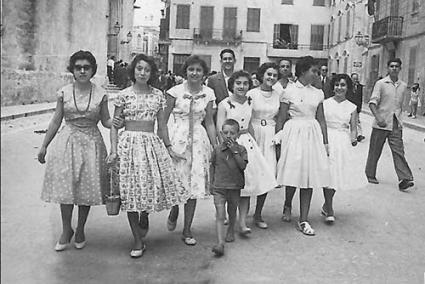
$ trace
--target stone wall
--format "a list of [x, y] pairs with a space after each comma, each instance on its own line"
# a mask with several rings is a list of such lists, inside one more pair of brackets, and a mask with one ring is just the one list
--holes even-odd
[[58, 88], [66, 83], [72, 81], [72, 75], [66, 72], [66, 68], [70, 55], [79, 50], [90, 50], [96, 58], [98, 65], [97, 82], [104, 82], [106, 73], [108, 11], [109, 7], [108, 0], [91, 1], [87, 0], [63, 0], [59, 1], [51, 0], [12, 0], [2, 2], [2, 34], [1, 39], [2, 43], [1, 50], [1, 106], [51, 101], [55, 99], [55, 93]]

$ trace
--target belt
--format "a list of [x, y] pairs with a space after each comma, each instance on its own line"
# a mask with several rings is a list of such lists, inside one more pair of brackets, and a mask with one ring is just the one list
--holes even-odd
[[276, 124], [275, 120], [271, 119], [261, 119], [253, 118], [251, 121], [252, 123], [259, 124], [262, 126], [267, 126], [267, 125], [271, 126], [275, 126]]
[[125, 124], [125, 130], [130, 131], [134, 131], [153, 132], [154, 130], [154, 122], [152, 121], [147, 121], [139, 120], [141, 121], [136, 121], [132, 120], [134, 121], [126, 121]]

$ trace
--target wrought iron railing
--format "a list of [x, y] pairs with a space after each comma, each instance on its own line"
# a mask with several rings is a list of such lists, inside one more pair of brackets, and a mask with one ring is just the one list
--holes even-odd
[[225, 30], [217, 29], [205, 29], [195, 28], [194, 30], [193, 37], [194, 41], [198, 43], [232, 43], [237, 44], [242, 41], [242, 30], [239, 31], [231, 29], [223, 29]]
[[329, 48], [329, 46], [324, 44], [306, 44], [290, 43], [283, 45], [284, 44], [280, 44], [275, 41], [271, 46], [274, 49], [283, 49], [302, 50], [328, 50]]
[[386, 39], [393, 40], [402, 37], [403, 17], [397, 16], [389, 16], [374, 23], [372, 27], [372, 42], [379, 42]]

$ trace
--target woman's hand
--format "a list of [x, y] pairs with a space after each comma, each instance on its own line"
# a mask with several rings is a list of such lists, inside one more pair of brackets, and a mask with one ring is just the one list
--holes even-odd
[[111, 152], [107, 157], [106, 159], [106, 163], [110, 165], [111, 164], [115, 162], [117, 158], [117, 153]]
[[38, 154], [38, 161], [42, 164], [46, 163], [45, 162], [45, 158], [47, 151], [46, 147], [42, 146], [40, 149], [39, 153]]
[[167, 149], [171, 158], [176, 162], [183, 161], [181, 160], [186, 160], [186, 157], [184, 155], [177, 153], [173, 151], [171, 146], [170, 146], [168, 147], [167, 148]]
[[122, 117], [118, 116], [114, 116], [113, 121], [112, 119], [112, 124], [116, 129], [120, 129], [120, 128], [124, 127], [124, 119]]

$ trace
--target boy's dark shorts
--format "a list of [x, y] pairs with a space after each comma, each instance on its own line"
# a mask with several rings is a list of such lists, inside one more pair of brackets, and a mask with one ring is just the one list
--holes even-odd
[[226, 202], [232, 202], [238, 204], [241, 192], [241, 189], [232, 189], [214, 188], [212, 193], [214, 197], [214, 202], [215, 206], [224, 206]]

